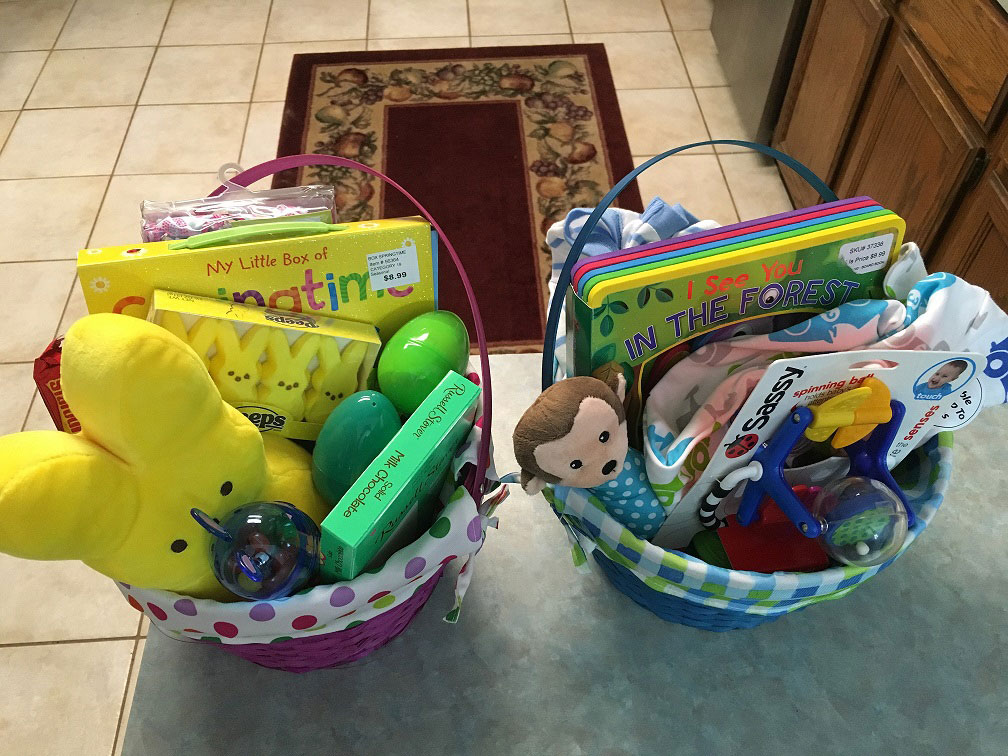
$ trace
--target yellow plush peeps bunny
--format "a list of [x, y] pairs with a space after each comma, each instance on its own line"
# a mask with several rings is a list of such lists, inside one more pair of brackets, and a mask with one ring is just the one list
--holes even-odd
[[328, 511], [310, 484], [310, 455], [292, 443], [278, 437], [267, 442], [247, 419], [223, 400], [198, 355], [165, 329], [126, 315], [98, 314], [85, 317], [72, 326], [64, 339], [61, 373], [64, 396], [84, 429], [73, 435], [57, 431], [32, 431], [0, 437], [0, 551], [32, 559], [79, 559], [100, 572], [131, 585], [168, 590], [196, 597], [228, 598], [211, 571], [209, 534], [189, 516], [194, 506], [219, 519], [240, 505], [259, 499], [278, 498], [292, 503], [319, 523]]

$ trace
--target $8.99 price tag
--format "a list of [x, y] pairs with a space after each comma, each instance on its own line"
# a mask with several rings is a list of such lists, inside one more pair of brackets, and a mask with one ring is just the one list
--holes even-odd
[[420, 278], [417, 252], [412, 240], [406, 239], [401, 248], [374, 253], [367, 255], [367, 261], [370, 284], [372, 289], [376, 291], [396, 287], [400, 287], [419, 282]]

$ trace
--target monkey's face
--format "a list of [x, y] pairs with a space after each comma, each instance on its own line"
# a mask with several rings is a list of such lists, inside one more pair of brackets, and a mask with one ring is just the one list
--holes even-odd
[[560, 478], [558, 485], [580, 488], [592, 488], [614, 480], [621, 472], [628, 449], [628, 435], [625, 421], [621, 423], [614, 409], [604, 400], [594, 397], [587, 397], [581, 401], [570, 432], [561, 438], [541, 444], [535, 450], [534, 455], [537, 463], [542, 470]]

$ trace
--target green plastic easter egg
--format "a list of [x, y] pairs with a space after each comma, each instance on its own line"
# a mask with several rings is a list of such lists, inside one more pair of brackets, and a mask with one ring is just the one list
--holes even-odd
[[312, 470], [313, 481], [317, 490], [330, 506], [334, 506], [401, 428], [399, 413], [387, 397], [377, 391], [362, 391], [350, 395], [334, 408], [324, 423], [317, 440], [313, 455]]
[[379, 358], [377, 373], [380, 388], [404, 416], [410, 415], [425, 399], [450, 370], [464, 374], [468, 360], [470, 343], [467, 330], [461, 319], [452, 312], [440, 310], [422, 314], [405, 323], [386, 343]]

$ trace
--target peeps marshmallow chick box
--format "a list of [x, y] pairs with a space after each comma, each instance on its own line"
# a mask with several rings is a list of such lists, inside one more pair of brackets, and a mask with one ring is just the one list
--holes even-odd
[[315, 441], [329, 413], [348, 396], [366, 386], [381, 344], [374, 327], [365, 323], [259, 307], [169, 291], [154, 290], [149, 318], [188, 344], [205, 363], [224, 400], [244, 414], [262, 433], [274, 432], [284, 437]]
[[428, 223], [416, 217], [347, 223], [341, 229], [314, 234], [204, 246], [200, 236], [182, 242], [158, 242], [87, 249], [78, 252], [77, 271], [89, 313], [114, 312], [147, 318], [154, 289], [163, 289], [274, 309], [338, 317], [371, 324], [386, 338], [412, 317], [437, 308], [437, 240]]

